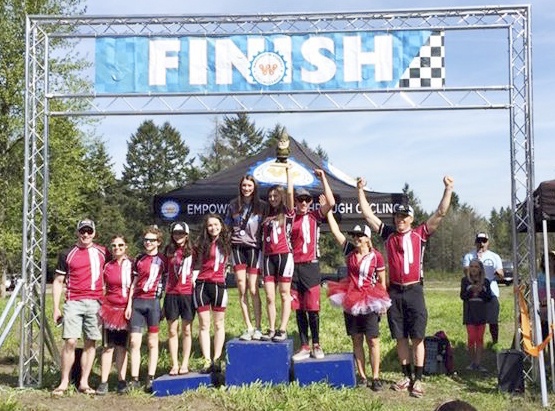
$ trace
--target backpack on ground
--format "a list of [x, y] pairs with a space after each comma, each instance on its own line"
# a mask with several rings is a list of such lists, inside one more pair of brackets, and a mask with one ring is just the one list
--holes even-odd
[[429, 336], [424, 338], [425, 350], [425, 355], [424, 372], [426, 375], [441, 374], [451, 374], [454, 370], [454, 358], [452, 346], [447, 336], [444, 331], [439, 331], [433, 335], [435, 336]]

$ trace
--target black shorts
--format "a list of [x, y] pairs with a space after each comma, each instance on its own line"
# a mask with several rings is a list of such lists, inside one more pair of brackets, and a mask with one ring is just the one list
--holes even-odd
[[264, 281], [283, 282], [291, 282], [292, 276], [293, 276], [294, 266], [293, 257], [291, 253], [286, 253], [282, 254], [266, 255], [263, 260], [263, 271]]
[[130, 324], [131, 333], [143, 332], [141, 331], [146, 327], [148, 328], [148, 332], [153, 333], [158, 333], [161, 316], [160, 299], [140, 299], [138, 298], [133, 300], [132, 306], [133, 308]]
[[346, 329], [347, 335], [352, 336], [358, 334], [362, 334], [370, 338], [375, 338], [379, 337], [379, 331], [380, 315], [376, 313], [372, 312], [368, 314], [362, 315], [353, 315], [349, 313], [344, 312], [345, 327]]
[[391, 333], [393, 339], [409, 338], [414, 339], [421, 339], [425, 338], [427, 321], [427, 310], [424, 298], [423, 287], [419, 282], [405, 287], [401, 287], [391, 284], [389, 288], [389, 294], [392, 301], [392, 304], [387, 313], [389, 326]]
[[301, 295], [311, 289], [315, 286], [320, 284], [321, 277], [320, 273], [319, 262], [308, 262], [306, 263], [295, 263], [294, 268], [291, 288], [298, 291]]
[[225, 284], [197, 281], [195, 288], [194, 300], [194, 304], [197, 311], [206, 311], [211, 308], [215, 311], [225, 311], [227, 305], [228, 297], [227, 290]]
[[233, 268], [235, 271], [244, 269], [249, 273], [253, 274], [258, 273], [259, 267], [259, 249], [251, 247], [238, 245], [232, 245], [231, 260]]
[[128, 338], [129, 334], [128, 330], [116, 330], [103, 328], [102, 341], [103, 339], [103, 347], [108, 348], [112, 348], [117, 346], [126, 348], [128, 344]]
[[184, 321], [188, 322], [192, 322], [194, 318], [195, 312], [193, 301], [193, 294], [166, 294], [163, 307], [166, 320], [172, 322], [180, 318]]

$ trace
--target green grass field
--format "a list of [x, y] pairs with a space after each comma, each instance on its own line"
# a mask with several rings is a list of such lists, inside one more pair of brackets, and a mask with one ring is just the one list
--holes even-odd
[[[375, 393], [366, 388], [348, 389], [333, 389], [322, 383], [306, 387], [300, 387], [295, 383], [270, 387], [257, 384], [245, 387], [221, 389], [203, 388], [174, 397], [150, 398], [147, 394], [135, 393], [124, 398], [113, 395], [109, 406], [119, 408], [116, 404], [137, 409], [148, 409], [154, 406], [158, 409], [198, 409], [201, 403], [204, 410], [409, 410], [432, 410], [443, 401], [450, 399], [464, 399], [480, 410], [538, 410], [541, 406], [541, 397], [539, 389], [528, 382], [524, 396], [513, 396], [497, 391], [496, 354], [492, 349], [487, 349], [484, 364], [490, 371], [487, 375], [482, 375], [464, 370], [468, 363], [466, 351], [466, 332], [462, 322], [462, 303], [459, 297], [459, 276], [436, 275], [428, 278], [425, 289], [429, 314], [428, 335], [444, 329], [450, 339], [455, 351], [455, 363], [456, 373], [450, 376], [425, 376], [426, 395], [421, 399], [413, 399], [406, 393], [399, 393], [388, 390]], [[13, 331], [0, 353], [0, 362], [4, 365], [0, 374], [0, 410], [39, 409], [74, 409], [78, 400], [83, 402], [79, 407], [81, 411], [87, 410], [87, 401], [94, 401], [95, 408], [102, 408], [102, 399], [81, 399], [82, 395], [74, 394], [71, 407], [59, 407], [63, 400], [50, 400], [47, 391], [58, 383], [59, 375], [54, 366], [45, 367], [44, 388], [35, 390], [34, 396], [45, 403], [47, 408], [39, 408], [35, 399], [29, 400], [21, 392], [13, 387], [17, 382], [17, 366], [11, 373], [6, 371], [17, 355], [18, 345], [18, 333]], [[341, 311], [330, 306], [322, 290], [321, 328], [321, 344], [326, 353], [351, 352], [351, 341], [346, 335]], [[500, 349], [511, 348], [514, 332], [514, 308], [512, 287], [501, 287]], [[394, 344], [390, 337], [385, 317], [381, 324], [382, 377], [387, 384], [401, 377]], [[236, 289], [229, 289], [229, 306], [226, 316], [226, 332], [228, 340], [241, 334], [243, 326], [238, 307]], [[169, 367], [165, 322], [162, 327], [158, 376], [166, 373]], [[191, 365], [192, 371], [200, 367], [200, 350], [195, 340]], [[297, 350], [298, 344], [295, 319], [292, 315], [288, 332], [293, 338]], [[99, 366], [97, 361], [91, 381], [92, 387], [99, 383]], [[53, 328], [56, 338], [60, 341], [60, 329]], [[555, 395], [550, 394], [550, 403], [555, 405]], [[492, 340], [487, 331], [486, 342]], [[194, 335], [196, 341], [197, 332], [196, 328]]]

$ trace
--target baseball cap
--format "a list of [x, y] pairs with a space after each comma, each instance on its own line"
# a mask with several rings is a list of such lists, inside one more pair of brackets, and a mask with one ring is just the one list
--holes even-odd
[[475, 240], [476, 241], [485, 240], [486, 242], [489, 238], [487, 234], [488, 233], [481, 232], [477, 234]]
[[407, 215], [412, 217], [414, 216], [414, 212], [413, 208], [409, 205], [401, 204], [396, 204], [394, 207], [394, 214], [400, 214]]
[[352, 234], [361, 234], [368, 237], [369, 238], [371, 238], [371, 228], [366, 225], [355, 225], [352, 230], [351, 230], [347, 233]]
[[170, 227], [170, 232], [178, 231], [182, 231], [186, 233], [187, 234], [189, 234], [189, 226], [184, 222], [174, 222]]
[[93, 221], [89, 219], [84, 219], [80, 221], [79, 221], [77, 225], [77, 229], [78, 231], [84, 228], [88, 227], [95, 231], [95, 225]]
[[295, 190], [295, 197], [307, 196], [312, 197], [312, 195], [307, 189], [300, 187]]

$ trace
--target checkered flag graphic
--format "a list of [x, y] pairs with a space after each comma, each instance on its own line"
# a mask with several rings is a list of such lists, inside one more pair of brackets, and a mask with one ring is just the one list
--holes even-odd
[[445, 84], [445, 59], [444, 36], [444, 31], [434, 31], [430, 36], [428, 41], [420, 50], [419, 54], [414, 58], [409, 66], [403, 74], [399, 82], [399, 87], [414, 88], [421, 88], [425, 87], [434, 88], [442, 88]]

